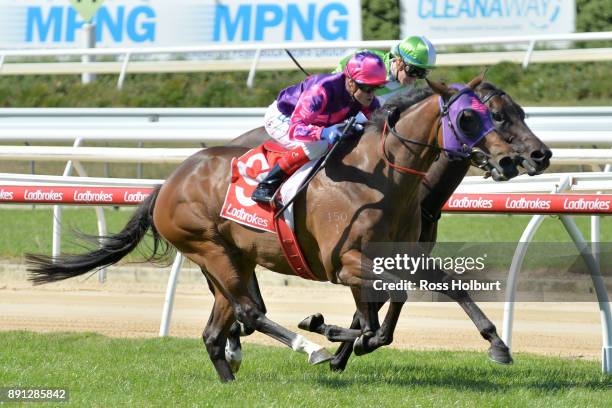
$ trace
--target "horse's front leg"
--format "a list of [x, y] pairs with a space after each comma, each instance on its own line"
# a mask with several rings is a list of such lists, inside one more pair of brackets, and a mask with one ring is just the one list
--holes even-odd
[[[391, 302], [382, 325], [380, 327], [372, 336], [368, 336], [366, 331], [357, 339], [353, 345], [353, 352], [358, 356], [369, 353], [382, 346], [385, 346], [391, 344], [393, 340], [393, 335], [403, 306], [405, 302]], [[382, 305], [382, 303], [373, 303], [369, 302], [371, 312], [376, 314]]]
[[298, 325], [298, 328], [323, 335], [331, 342], [347, 342], [352, 346], [353, 342], [362, 334], [358, 324], [356, 329], [352, 327], [348, 329], [339, 326], [326, 324], [323, 315], [317, 312], [316, 314], [309, 316], [301, 321]]
[[[489, 355], [490, 359], [501, 364], [511, 364], [513, 361], [509, 349], [497, 333], [496, 327], [478, 306], [474, 302], [467, 291], [463, 290], [439, 290], [438, 292], [448, 296], [459, 304], [475, 325], [482, 337], [490, 342]], [[436, 270], [429, 275], [429, 279], [439, 282], [449, 281], [452, 277], [444, 271]]]
[[338, 278], [341, 283], [351, 287], [354, 299], [359, 313], [362, 335], [356, 339], [352, 349], [356, 355], [362, 355], [373, 351], [380, 346], [391, 344], [393, 338], [393, 334], [403, 306], [406, 300], [405, 294], [394, 293], [393, 298], [386, 315], [382, 326], [379, 325], [378, 314], [381, 303], [369, 300], [365, 297], [369, 291], [373, 291], [375, 281], [381, 280], [381, 276], [373, 274], [373, 262], [359, 251], [353, 250], [344, 254], [341, 258], [342, 268], [338, 274]]

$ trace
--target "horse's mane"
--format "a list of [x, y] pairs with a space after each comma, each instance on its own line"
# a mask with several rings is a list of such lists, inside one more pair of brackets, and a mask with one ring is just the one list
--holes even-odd
[[489, 82], [483, 81], [476, 87], [483, 90], [495, 91], [493, 90], [501, 90], [501, 88], [499, 88], [493, 84]]
[[370, 121], [371, 126], [375, 127], [377, 131], [382, 131], [387, 117], [387, 112], [397, 108], [401, 112], [430, 96], [433, 95], [433, 91], [428, 87], [424, 87], [422, 88], [415, 88], [411, 89], [406, 93], [396, 96], [387, 101], [382, 107], [374, 112]]

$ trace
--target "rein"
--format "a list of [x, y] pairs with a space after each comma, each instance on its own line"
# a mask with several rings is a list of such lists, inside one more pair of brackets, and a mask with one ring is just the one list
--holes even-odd
[[387, 117], [381, 136], [381, 141], [380, 145], [381, 151], [381, 155], [385, 164], [401, 173], [410, 174], [423, 178], [426, 176], [426, 172], [419, 171], [414, 169], [397, 165], [393, 163], [389, 160], [385, 151], [384, 146], [386, 139], [388, 133], [387, 130], [396, 137], [403, 142], [413, 143], [414, 144], [427, 147], [430, 147], [438, 151], [441, 149], [436, 145], [432, 145], [425, 143], [415, 141], [405, 138], [398, 133], [393, 126], [389, 126]]

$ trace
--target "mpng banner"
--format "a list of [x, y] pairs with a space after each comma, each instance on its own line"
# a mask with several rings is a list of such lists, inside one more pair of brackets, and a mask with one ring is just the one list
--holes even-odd
[[[95, 14], [92, 21], [96, 26], [96, 47], [123, 47], [174, 46], [241, 43], [258, 43], [362, 40], [360, 0], [305, 0], [202, 0], [105, 0]], [[68, 0], [0, 0], [0, 49], [81, 47], [84, 19]]]

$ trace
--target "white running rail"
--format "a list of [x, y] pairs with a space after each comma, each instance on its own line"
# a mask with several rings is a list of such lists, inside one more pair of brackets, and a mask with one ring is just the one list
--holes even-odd
[[[69, 74], [92, 73], [119, 73], [118, 87], [121, 88], [128, 69], [132, 72], [178, 72], [201, 71], [249, 71], [247, 85], [252, 86], [256, 69], [276, 70], [296, 68], [288, 58], [277, 60], [260, 60], [262, 53], [287, 49], [294, 50], [342, 50], [372, 48], [388, 49], [395, 44], [397, 40], [378, 41], [314, 42], [295, 43], [249, 44], [136, 48], [107, 48], [12, 50], [0, 50], [0, 74]], [[559, 34], [532, 36], [519, 36], [431, 39], [439, 51], [438, 65], [488, 65], [503, 61], [521, 62], [524, 68], [531, 62], [603, 61], [612, 59], [611, 45], [605, 48], [590, 48], [535, 50], [535, 45], [542, 43], [550, 44], [572, 42], [612, 41], [612, 32], [586, 32], [582, 33]], [[78, 63], [72, 62], [32, 63], [6, 62], [15, 58], [32, 57], [71, 57], [95, 56], [108, 56], [121, 57], [123, 61]], [[446, 47], [459, 46], [514, 45], [521, 45], [525, 51], [454, 53], [445, 53]], [[308, 69], [316, 68], [323, 69], [334, 67], [337, 63], [338, 57], [326, 58], [300, 58], [301, 64]], [[249, 52], [253, 54], [251, 58], [239, 60], [228, 58], [219, 60], [219, 55], [232, 52]], [[197, 60], [194, 55], [207, 53], [216, 55], [216, 60]], [[168, 60], [169, 55], [188, 56], [189, 60]], [[130, 61], [134, 56], [147, 56], [147, 61]]]

